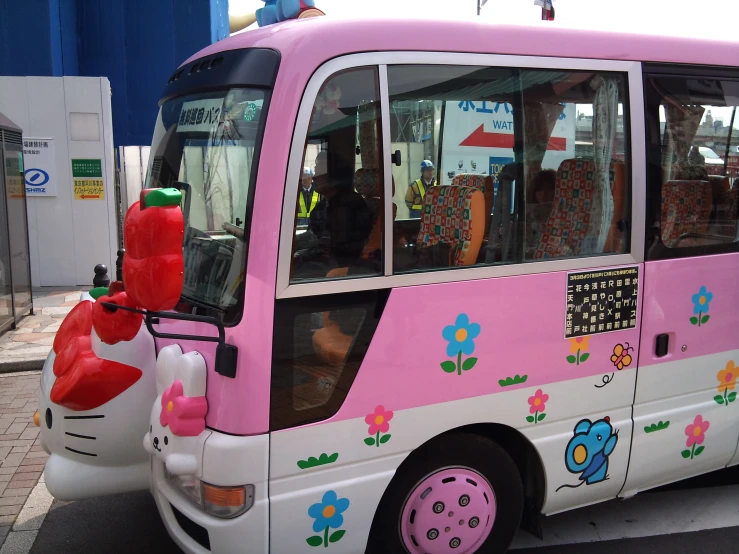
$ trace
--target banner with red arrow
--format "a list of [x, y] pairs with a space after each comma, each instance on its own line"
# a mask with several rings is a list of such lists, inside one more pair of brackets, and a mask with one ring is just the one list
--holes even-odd
[[[500, 102], [484, 101], [446, 101], [444, 110], [441, 161], [437, 179], [440, 184], [450, 184], [456, 175], [466, 173], [490, 175], [496, 178], [499, 171], [507, 164], [514, 160], [514, 126], [512, 105]], [[576, 121], [576, 105], [569, 103], [565, 104], [546, 147], [544, 166], [557, 168], [563, 160], [574, 157], [575, 153]]]

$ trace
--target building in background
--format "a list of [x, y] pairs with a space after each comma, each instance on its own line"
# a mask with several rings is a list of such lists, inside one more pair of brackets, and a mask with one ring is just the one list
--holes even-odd
[[[24, 129], [25, 187], [28, 207], [31, 271], [33, 286], [90, 285], [96, 263], [108, 265], [111, 276], [117, 249], [122, 245], [121, 220], [141, 188], [161, 93], [173, 70], [195, 52], [229, 35], [228, 0], [29, 0], [25, 2], [0, 0], [0, 110]], [[124, 162], [132, 161], [131, 176], [137, 176], [130, 195], [125, 181]]]

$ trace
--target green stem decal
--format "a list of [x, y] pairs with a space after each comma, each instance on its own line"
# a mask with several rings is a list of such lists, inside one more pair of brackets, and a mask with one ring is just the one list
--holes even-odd
[[[698, 317], [698, 326], [702, 326], [701, 325], [702, 312], [699, 312]], [[692, 460], [692, 455], [691, 458]]]
[[692, 446], [691, 455], [691, 459], [695, 458], [694, 457], [695, 447], [695, 442]]
[[461, 360], [462, 356], [462, 352], [461, 349], [458, 353], [457, 360], [457, 371], [460, 376], [462, 373], [462, 365]]
[[577, 359], [576, 365], [579, 365], [580, 361], [580, 355], [581, 349], [578, 349], [576, 356], [576, 361]]
[[326, 526], [324, 533], [324, 537], [323, 544], [324, 542], [324, 547], [327, 548], [329, 543], [329, 536], [328, 538], [329, 530], [329, 526]]
[[724, 398], [725, 404], [727, 407], [729, 403], [727, 395], [728, 391], [728, 387], [724, 392]]
[[534, 421], [536, 425], [538, 422], [538, 411], [536, 411], [534, 417]]
[[380, 443], [380, 434], [379, 430], [376, 434], [376, 446], [379, 447]]

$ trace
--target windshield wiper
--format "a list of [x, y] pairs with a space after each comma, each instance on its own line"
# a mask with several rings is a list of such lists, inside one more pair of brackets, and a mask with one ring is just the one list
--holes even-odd
[[212, 309], [224, 313], [226, 312], [226, 309], [216, 305], [200, 301], [186, 295], [186, 294], [182, 293], [179, 298], [195, 306], [207, 309]]

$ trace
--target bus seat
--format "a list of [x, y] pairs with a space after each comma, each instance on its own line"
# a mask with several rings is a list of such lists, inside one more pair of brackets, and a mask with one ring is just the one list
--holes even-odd
[[614, 209], [613, 217], [606, 242], [604, 252], [610, 253], [619, 252], [623, 252], [624, 227], [620, 227], [620, 222], [624, 219], [624, 210], [626, 198], [627, 185], [626, 180], [626, 165], [622, 162], [612, 162], [611, 167], [611, 178], [610, 178]]
[[364, 249], [361, 255], [362, 259], [369, 259], [376, 255], [376, 253], [382, 251], [382, 241], [384, 222], [383, 214], [384, 208], [381, 201], [383, 184], [382, 173], [379, 168], [361, 168], [356, 171], [353, 182], [355, 190], [364, 198], [373, 213], [373, 226]]
[[[595, 184], [595, 162], [591, 159], [566, 159], [558, 167], [552, 210], [546, 223], [539, 246], [533, 258], [540, 259], [576, 256], [580, 254], [583, 243], [587, 235], [590, 220], [593, 191]], [[619, 170], [615, 170], [612, 162], [610, 175], [612, 189]], [[614, 197], [614, 214], [618, 213], [616, 203]]]
[[661, 240], [668, 247], [677, 246], [679, 240], [681, 246], [687, 246], [684, 238], [681, 242], [680, 237], [686, 234], [707, 234], [712, 202], [711, 184], [706, 181], [668, 181], [662, 187], [661, 224]]
[[486, 235], [489, 228], [492, 216], [493, 206], [495, 195], [492, 177], [475, 174], [457, 174], [452, 181], [452, 186], [464, 186], [474, 188], [483, 192], [485, 204], [485, 227]]
[[[312, 339], [314, 350], [318, 358], [329, 366], [336, 368], [342, 366], [353, 341], [353, 337], [347, 335], [342, 332], [337, 322], [330, 317], [330, 312], [323, 312], [323, 327], [315, 331]], [[327, 278], [335, 278], [346, 277], [348, 274], [348, 268], [337, 268], [328, 272]]]
[[[717, 235], [736, 238], [738, 213], [739, 207], [739, 188], [736, 183], [732, 188], [722, 186], [719, 191], [713, 191], [718, 193], [714, 198], [714, 204], [716, 208], [715, 218], [713, 222], [712, 233]], [[725, 184], [729, 184], [729, 178], [724, 178]]]
[[467, 266], [475, 264], [477, 259], [484, 235], [485, 209], [484, 195], [480, 190], [469, 187], [457, 186], [436, 186], [427, 190], [424, 200], [420, 230], [416, 241], [419, 246], [426, 247], [445, 242], [451, 247], [450, 266]]

